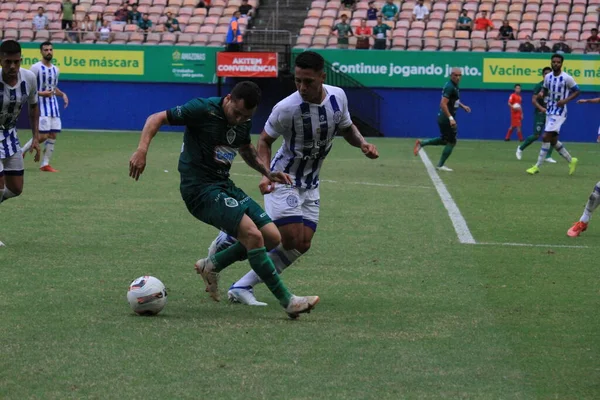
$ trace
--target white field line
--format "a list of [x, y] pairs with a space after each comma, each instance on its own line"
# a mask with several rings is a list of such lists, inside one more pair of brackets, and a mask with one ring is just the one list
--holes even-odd
[[458, 237], [460, 243], [465, 244], [475, 244], [477, 243], [470, 231], [465, 220], [457, 206], [427, 155], [423, 148], [420, 150], [419, 155], [424, 164], [429, 175], [447, 211]]
[[[320, 179], [321, 182], [349, 185], [370, 186], [386, 187], [395, 188], [401, 188], [424, 189], [432, 189], [432, 187], [430, 186], [406, 185], [392, 184], [377, 183], [367, 182], [357, 182], [339, 181], [323, 179]], [[231, 173], [232, 176], [238, 176], [260, 178], [259, 174], [251, 175], [253, 174]]]
[[575, 245], [561, 245], [539, 244], [517, 243], [504, 242], [506, 243], [481, 242], [478, 242], [477, 245], [481, 245], [504, 246], [528, 247], [534, 247], [557, 248], [577, 248], [581, 249], [585, 248], [589, 248], [589, 246]]

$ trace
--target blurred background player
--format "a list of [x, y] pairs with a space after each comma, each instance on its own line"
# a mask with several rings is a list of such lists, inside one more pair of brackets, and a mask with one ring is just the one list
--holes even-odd
[[[57, 96], [63, 98], [65, 109], [68, 105], [69, 101], [67, 95], [58, 88], [59, 68], [52, 64], [53, 56], [53, 45], [49, 42], [45, 42], [40, 45], [40, 52], [43, 59], [31, 66], [30, 70], [36, 75], [40, 114], [39, 122], [40, 136], [40, 143], [45, 143], [45, 147], [42, 161], [40, 166], [40, 170], [46, 172], [59, 172], [50, 166], [50, 159], [53, 153], [55, 143], [57, 135], [61, 130], [61, 121]], [[23, 147], [24, 155], [31, 145], [31, 139]]]
[[[259, 187], [264, 197], [265, 209], [277, 226], [282, 237], [281, 244], [268, 253], [279, 274], [310, 249], [319, 220], [320, 206], [319, 173], [326, 157], [332, 149], [334, 139], [339, 132], [350, 145], [361, 149], [365, 156], [372, 159], [379, 158], [376, 146], [367, 142], [352, 122], [348, 109], [348, 101], [343, 89], [325, 84], [324, 60], [322, 56], [312, 51], [306, 51], [299, 54], [295, 61], [295, 80], [297, 91], [279, 102], [273, 109], [259, 139], [258, 152], [266, 168], [272, 171], [283, 171], [292, 177], [292, 185], [275, 184], [266, 177], [262, 177]], [[256, 300], [252, 288], [262, 281], [253, 270], [229, 287], [228, 296], [232, 302], [258, 306], [267, 304]], [[232, 245], [235, 241], [222, 231], [209, 247], [209, 256]], [[284, 140], [276, 154], [272, 159], [272, 144], [281, 136]]]
[[510, 141], [510, 138], [514, 129], [518, 130], [517, 131], [517, 137], [522, 143], [523, 139], [521, 129], [523, 116], [521, 92], [521, 85], [517, 83], [514, 87], [514, 93], [511, 94], [508, 101], [508, 105], [510, 109], [511, 115], [511, 124], [509, 128], [505, 137], [505, 141]]
[[551, 63], [552, 73], [547, 74], [544, 78], [543, 88], [543, 92], [537, 95], [541, 97], [547, 96], [546, 115], [547, 113], [543, 139], [543, 141], [536, 165], [526, 170], [527, 173], [532, 174], [539, 173], [539, 169], [544, 161], [551, 146], [569, 163], [569, 175], [572, 175], [575, 171], [578, 159], [571, 156], [564, 146], [558, 139], [561, 127], [566, 120], [567, 112], [567, 103], [575, 98], [580, 94], [580, 90], [572, 76], [563, 71], [562, 68], [564, 57], [559, 54], [554, 54], [551, 58]]
[[[600, 181], [596, 183], [596, 184], [587, 202], [580, 220], [573, 224], [573, 226], [568, 230], [567, 235], [571, 237], [578, 237], [581, 233], [587, 229], [589, 221], [593, 212], [597, 208], [600, 203]], [[577, 101], [578, 104], [593, 103], [597, 104], [600, 103], [600, 97], [592, 99], [582, 99]], [[600, 127], [599, 129], [599, 137], [600, 135]]]
[[439, 170], [451, 172], [452, 170], [444, 165], [451, 154], [457, 142], [457, 124], [454, 117], [458, 106], [470, 114], [471, 109], [460, 102], [459, 85], [462, 75], [460, 68], [452, 68], [450, 81], [447, 82], [443, 88], [442, 97], [438, 114], [437, 121], [440, 131], [441, 136], [423, 141], [417, 139], [414, 149], [414, 155], [416, 156], [422, 147], [430, 145], [445, 145], [439, 162], [436, 168]]
[[18, 118], [24, 103], [29, 103], [29, 116], [32, 133], [32, 143], [30, 151], [36, 150], [35, 160], [39, 161], [39, 140], [38, 123], [39, 115], [37, 103], [37, 87], [34, 74], [28, 70], [20, 68], [22, 58], [20, 44], [13, 40], [5, 40], [0, 46], [0, 63], [1, 67], [0, 74], [0, 163], [0, 203], [10, 198], [18, 196], [22, 193], [24, 184], [24, 164], [16, 127]]
[[[517, 159], [521, 161], [523, 150], [538, 139], [542, 135], [546, 119], [546, 104], [547, 98], [544, 96], [539, 96], [543, 91], [543, 87], [544, 79], [533, 88], [532, 102], [534, 109], [534, 123], [533, 134], [527, 137], [523, 143], [517, 147], [516, 154]], [[551, 156], [554, 147], [550, 147], [546, 155], [545, 162], [556, 163], [556, 162]], [[542, 71], [543, 78], [553, 70], [549, 67], [545, 67]]]

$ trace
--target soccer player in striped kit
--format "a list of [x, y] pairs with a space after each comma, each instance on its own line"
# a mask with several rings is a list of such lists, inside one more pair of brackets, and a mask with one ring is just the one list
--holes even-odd
[[34, 74], [27, 70], [21, 68], [21, 46], [15, 40], [5, 40], [0, 46], [0, 111], [0, 203], [10, 198], [18, 196], [22, 193], [24, 184], [24, 164], [16, 127], [18, 118], [24, 103], [28, 103], [30, 108], [29, 115], [32, 133], [32, 143], [30, 151], [36, 150], [35, 160], [39, 160], [39, 140], [38, 121], [39, 117], [37, 93], [37, 88]]
[[[258, 141], [258, 151], [265, 166], [272, 171], [283, 171], [292, 177], [293, 185], [276, 184], [265, 178], [260, 181], [259, 188], [264, 196], [265, 210], [277, 226], [282, 238], [281, 243], [268, 253], [279, 274], [309, 249], [319, 220], [320, 197], [319, 190], [319, 173], [325, 159], [332, 148], [334, 137], [340, 133], [349, 144], [360, 149], [365, 156], [372, 159], [379, 158], [376, 146], [367, 142], [353, 123], [349, 114], [346, 94], [341, 88], [324, 84], [325, 78], [323, 57], [313, 51], [306, 51], [298, 55], [295, 62], [295, 82], [298, 90], [278, 103], [273, 109]], [[256, 300], [252, 288], [261, 281], [253, 270], [229, 287], [228, 296], [231, 302], [260, 306], [267, 304]], [[235, 240], [222, 231], [209, 248], [209, 256], [232, 245]], [[280, 135], [284, 139], [273, 159], [271, 147]]]
[[[53, 153], [57, 135], [61, 130], [61, 122], [59, 108], [59, 103], [57, 97], [62, 97], [66, 108], [69, 102], [67, 95], [58, 88], [59, 68], [52, 64], [53, 54], [53, 47], [51, 42], [45, 42], [40, 45], [40, 52], [43, 59], [31, 66], [30, 70], [36, 75], [40, 114], [39, 122], [40, 134], [40, 143], [45, 143], [45, 147], [40, 170], [46, 172], [59, 172], [50, 166], [50, 159]], [[23, 146], [24, 155], [31, 145], [31, 140]]]
[[532, 167], [525, 171], [532, 175], [540, 172], [540, 168], [544, 161], [550, 148], [553, 147], [569, 164], [569, 174], [572, 175], [575, 171], [578, 159], [570, 155], [558, 138], [562, 124], [566, 121], [567, 113], [567, 103], [576, 98], [580, 93], [579, 87], [571, 76], [562, 70], [564, 58], [561, 54], [554, 54], [551, 58], [551, 64], [552, 72], [545, 75], [543, 85], [543, 92], [538, 95], [540, 97], [547, 96], [546, 112], [547, 116], [544, 130], [543, 141], [537, 163]]

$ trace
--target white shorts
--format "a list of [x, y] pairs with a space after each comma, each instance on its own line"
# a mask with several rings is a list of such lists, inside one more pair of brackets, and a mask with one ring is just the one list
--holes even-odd
[[41, 134], [57, 133], [61, 131], [61, 119], [58, 117], [52, 117], [40, 116], [39, 121], [39, 130]]
[[277, 184], [273, 192], [264, 196], [265, 210], [276, 225], [280, 226], [292, 223], [302, 223], [316, 231], [316, 227], [319, 220], [319, 215], [320, 199], [319, 188], [308, 189], [304, 189]]
[[546, 132], [555, 132], [559, 133], [562, 125], [565, 121], [567, 117], [552, 115], [550, 115], [546, 117], [545, 129], [543, 130]]
[[0, 160], [0, 177], [5, 175], [14, 176], [22, 176], [24, 172], [24, 163], [22, 153], [23, 152], [19, 149], [16, 153], [9, 157]]

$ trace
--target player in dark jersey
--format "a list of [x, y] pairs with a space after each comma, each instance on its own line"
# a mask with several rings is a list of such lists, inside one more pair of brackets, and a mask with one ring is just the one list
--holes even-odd
[[130, 176], [137, 181], [144, 170], [149, 144], [163, 124], [186, 126], [178, 168], [181, 178], [180, 189], [182, 197], [190, 213], [198, 219], [219, 229], [238, 239], [236, 244], [208, 258], [198, 260], [194, 266], [205, 282], [207, 291], [216, 302], [220, 300], [218, 289], [218, 273], [237, 260], [248, 259], [252, 268], [277, 298], [290, 317], [295, 318], [301, 313], [308, 312], [320, 301], [318, 296], [297, 297], [291, 294], [281, 280], [266, 252], [266, 248], [274, 248], [280, 243], [281, 237], [277, 228], [264, 210], [229, 179], [229, 170], [238, 151], [248, 165], [272, 181], [285, 184], [292, 184], [291, 178], [283, 172], [270, 172], [260, 160], [250, 138], [251, 118], [257, 107], [261, 96], [259, 87], [250, 81], [239, 82], [228, 95], [222, 98], [195, 98], [183, 105], [151, 115], [144, 126], [138, 148], [130, 160]]
[[439, 162], [436, 168], [443, 171], [453, 171], [444, 165], [451, 154], [457, 142], [457, 124], [454, 118], [458, 107], [463, 109], [468, 113], [472, 112], [470, 108], [460, 102], [459, 84], [462, 76], [461, 68], [453, 68], [451, 72], [451, 79], [444, 86], [439, 110], [437, 120], [440, 131], [440, 137], [426, 140], [425, 141], [417, 140], [414, 147], [414, 155], [416, 156], [422, 147], [430, 145], [445, 145]]

